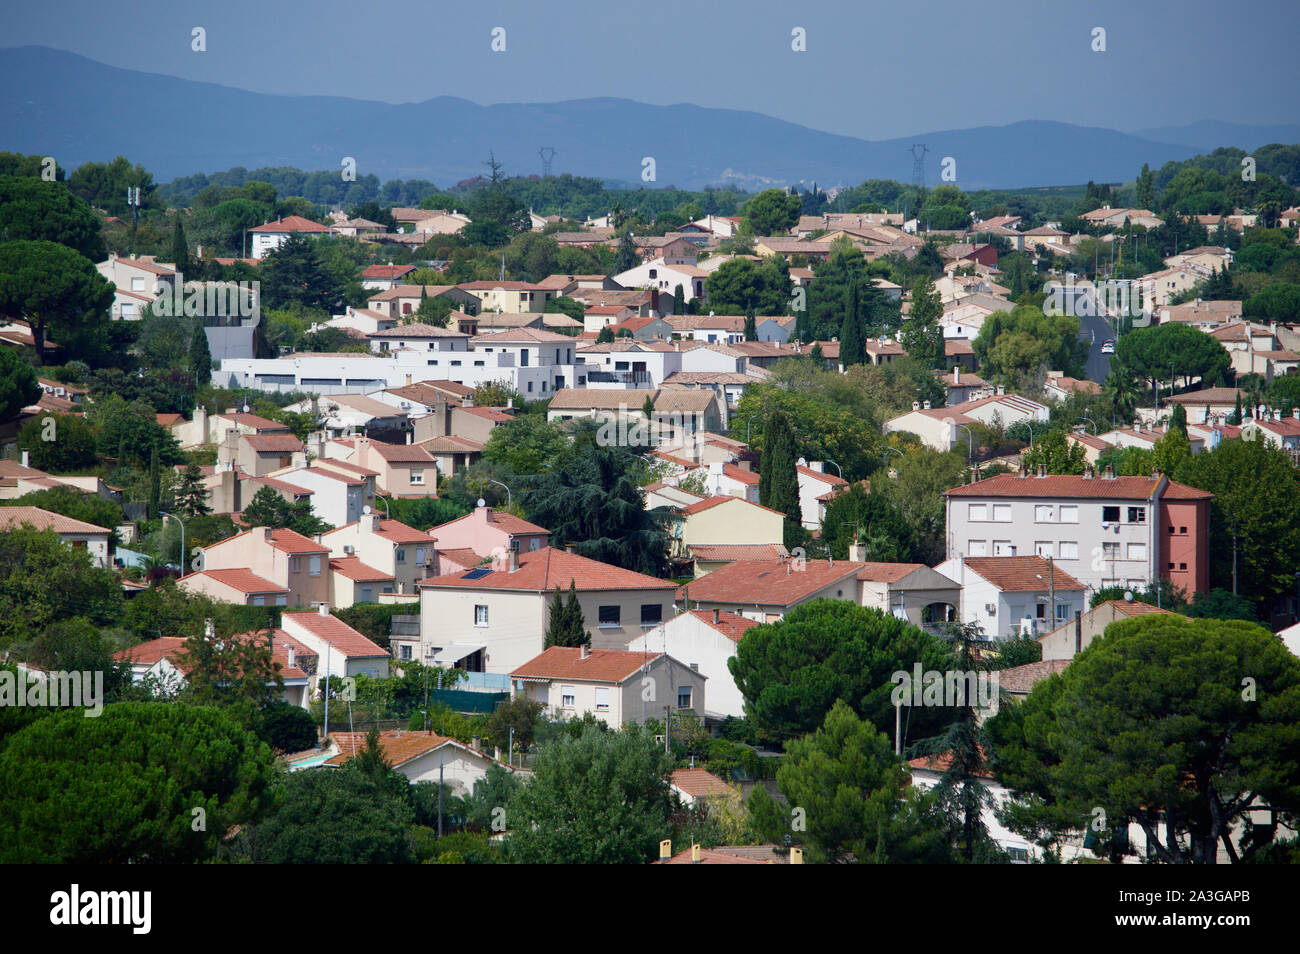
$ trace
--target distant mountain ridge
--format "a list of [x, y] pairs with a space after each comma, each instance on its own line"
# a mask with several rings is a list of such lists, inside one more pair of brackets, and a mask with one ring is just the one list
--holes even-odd
[[0, 149], [54, 156], [65, 168], [122, 155], [151, 169], [157, 181], [236, 167], [292, 166], [306, 170], [339, 168], [345, 156], [355, 158], [358, 175], [430, 179], [443, 188], [483, 173], [483, 161], [492, 150], [510, 176], [540, 173], [539, 146], [555, 147], [554, 171], [640, 184], [646, 156], [655, 160], [655, 177], [647, 187], [733, 185], [748, 189], [795, 184], [854, 185], [872, 177], [912, 181], [911, 144], [926, 143], [926, 184], [940, 184], [943, 157], [955, 158], [956, 184], [965, 189], [1023, 187], [1131, 180], [1145, 161], [1153, 167], [1207, 151], [1204, 140], [1222, 126], [1235, 138], [1213, 143], [1254, 149], [1268, 130], [1294, 129], [1300, 142], [1300, 127], [1251, 127], [1209, 122], [1133, 134], [1042, 120], [917, 134], [903, 139], [870, 141], [818, 131], [757, 113], [688, 105], [655, 106], [624, 99], [598, 98], [551, 103], [479, 105], [453, 96], [399, 105], [337, 97], [271, 95], [109, 66], [69, 52], [31, 46], [0, 49]]

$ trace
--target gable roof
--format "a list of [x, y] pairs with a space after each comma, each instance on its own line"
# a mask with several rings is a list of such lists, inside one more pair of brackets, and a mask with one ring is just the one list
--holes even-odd
[[580, 556], [554, 547], [545, 547], [519, 555], [519, 569], [513, 571], [483, 567], [461, 573], [429, 578], [417, 582], [417, 586], [539, 592], [549, 592], [558, 587], [566, 591], [572, 582], [579, 591], [673, 589], [673, 583]]
[[222, 584], [238, 590], [248, 595], [259, 594], [286, 594], [290, 592], [288, 588], [265, 579], [245, 568], [229, 568], [225, 569], [206, 569], [185, 575], [180, 579], [189, 580], [200, 577], [208, 577]]
[[737, 791], [715, 775], [702, 768], [684, 768], [674, 770], [670, 776], [670, 785], [695, 798], [732, 794]]
[[[470, 752], [488, 761], [493, 761], [490, 757], [474, 750], [452, 738], [409, 729], [381, 731], [379, 735], [379, 745], [391, 767], [396, 769], [426, 754], [448, 745]], [[332, 767], [341, 766], [352, 759], [366, 745], [366, 733], [350, 732], [330, 733], [330, 738], [339, 749], [339, 753], [322, 763]]]
[[274, 233], [328, 233], [332, 231], [327, 227], [303, 217], [294, 215], [286, 217], [249, 229], [250, 232]]
[[292, 621], [313, 635], [328, 643], [336, 651], [349, 658], [390, 657], [388, 652], [356, 630], [331, 614], [323, 615], [318, 611], [282, 612], [282, 622]]
[[1053, 587], [1057, 590], [1086, 590], [1085, 585], [1058, 567], [1054, 568], [1040, 555], [1007, 557], [966, 557], [963, 562], [967, 568], [1002, 591], [1041, 591]]
[[12, 529], [27, 523], [37, 530], [52, 530], [61, 534], [111, 534], [112, 530], [33, 506], [1, 506], [0, 511], [0, 527]]
[[570, 679], [578, 681], [622, 683], [649, 663], [663, 655], [656, 652], [635, 652], [623, 650], [589, 650], [585, 657], [581, 648], [552, 646], [510, 673], [511, 679], [538, 680]]
[[845, 598], [857, 601], [857, 573], [864, 567], [863, 562], [808, 560], [797, 571], [793, 562], [734, 561], [692, 581], [678, 591], [679, 595], [700, 602], [732, 604], [743, 606], [765, 605], [789, 607], [805, 600], [821, 590], [837, 583], [847, 583], [850, 589]]
[[759, 624], [757, 620], [752, 620], [729, 611], [717, 610], [717, 622], [714, 621], [714, 611], [698, 610], [690, 610], [689, 614], [734, 641], [739, 642], [747, 630]]

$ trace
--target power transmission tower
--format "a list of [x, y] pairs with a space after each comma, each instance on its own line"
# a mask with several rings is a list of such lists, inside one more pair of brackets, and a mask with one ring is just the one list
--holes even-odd
[[[917, 191], [917, 215], [919, 216], [922, 201], [925, 189], [925, 172], [924, 159], [929, 147], [925, 144], [914, 144], [910, 147], [913, 158], [913, 167], [912, 182]], [[921, 226], [918, 221], [918, 231]]]
[[544, 147], [539, 148], [539, 155], [542, 159], [543, 177], [549, 177], [552, 175], [552, 165], [556, 150], [552, 147]]
[[912, 182], [920, 189], [924, 189], [925, 185], [925, 175], [924, 158], [928, 150], [927, 144], [912, 144], [911, 149], [913, 157], [913, 171]]

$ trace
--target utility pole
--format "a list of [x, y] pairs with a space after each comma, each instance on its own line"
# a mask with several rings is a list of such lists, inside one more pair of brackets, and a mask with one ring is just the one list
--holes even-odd
[[443, 792], [444, 764], [445, 758], [440, 758], [439, 775], [438, 804], [438, 837], [443, 838]]
[[324, 737], [328, 741], [329, 712], [330, 678], [329, 674], [330, 666], [330, 657], [331, 643], [326, 641], [327, 655], [325, 671], [324, 696]]
[[1054, 583], [1054, 562], [1053, 557], [1049, 555], [1047, 559], [1049, 570], [1049, 615], [1048, 626], [1050, 631], [1056, 619], [1055, 606]]

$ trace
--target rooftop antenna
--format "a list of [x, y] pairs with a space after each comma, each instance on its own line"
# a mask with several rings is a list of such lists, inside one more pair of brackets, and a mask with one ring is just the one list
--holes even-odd
[[543, 177], [549, 177], [552, 175], [552, 165], [554, 157], [557, 152], [553, 147], [544, 146], [539, 149], [539, 155], [542, 161]]

